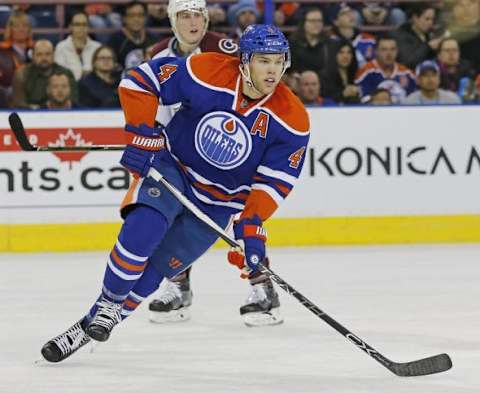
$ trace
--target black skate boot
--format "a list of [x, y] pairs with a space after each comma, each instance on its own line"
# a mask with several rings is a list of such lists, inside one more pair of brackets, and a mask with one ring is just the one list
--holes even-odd
[[283, 323], [283, 318], [280, 314], [279, 309], [280, 306], [279, 297], [270, 279], [266, 279], [253, 285], [252, 286], [252, 291], [246, 302], [246, 304], [240, 307], [240, 313], [244, 318], [244, 322], [248, 327], [267, 326], [271, 326]]
[[67, 358], [90, 341], [90, 337], [86, 334], [85, 327], [85, 323], [81, 320], [68, 329], [68, 330], [49, 341], [42, 347], [41, 352], [43, 357], [50, 362], [59, 362]]
[[121, 322], [121, 314], [122, 304], [114, 303], [102, 297], [97, 303], [98, 308], [96, 313], [86, 330], [87, 334], [94, 340], [102, 342], [107, 341], [114, 326], [120, 322]]
[[171, 280], [166, 280], [164, 285], [160, 290], [160, 294], [158, 298], [154, 300], [149, 304], [150, 316], [150, 321], [156, 323], [178, 322], [190, 320], [190, 313], [189, 308], [192, 303], [193, 294], [190, 288], [190, 282], [188, 273], [185, 272]]

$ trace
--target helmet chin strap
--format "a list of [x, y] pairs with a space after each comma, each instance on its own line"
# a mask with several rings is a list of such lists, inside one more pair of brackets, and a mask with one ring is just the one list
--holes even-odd
[[[251, 78], [251, 74], [249, 64], [240, 64], [239, 66], [239, 70], [241, 74], [243, 79], [245, 80], [246, 84], [256, 92], [263, 96], [266, 95], [259, 90], [258, 90], [254, 84], [252, 79]], [[287, 68], [284, 64], [282, 72], [280, 76], [280, 80], [282, 78]]]
[[259, 90], [258, 90], [254, 84], [252, 79], [251, 78], [251, 74], [249, 66], [249, 64], [243, 64], [239, 65], [239, 70], [241, 74], [243, 79], [249, 87], [262, 96], [266, 95]]

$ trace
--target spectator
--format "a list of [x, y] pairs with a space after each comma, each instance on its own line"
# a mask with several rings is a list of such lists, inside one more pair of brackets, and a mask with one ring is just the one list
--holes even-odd
[[320, 80], [317, 73], [313, 71], [308, 70], [301, 73], [299, 78], [298, 87], [298, 95], [302, 102], [306, 105], [322, 106], [323, 105], [333, 105], [336, 103], [332, 100], [323, 98], [320, 93], [321, 89]]
[[88, 33], [88, 16], [83, 12], [78, 12], [73, 15], [70, 23], [71, 33], [66, 39], [58, 43], [55, 49], [54, 58], [55, 62], [60, 65], [71, 70], [77, 81], [85, 74], [91, 71], [92, 63], [92, 58], [94, 51], [102, 44], [89, 38]]
[[427, 59], [433, 58], [444, 36], [433, 38], [432, 33], [436, 12], [431, 3], [419, 3], [412, 6], [410, 21], [401, 26], [394, 34], [399, 50], [398, 61], [408, 67], [414, 69], [416, 65]]
[[298, 82], [300, 75], [299, 73], [287, 69], [287, 70], [282, 77], [282, 80], [289, 88], [294, 94], [298, 95]]
[[473, 64], [476, 72], [480, 72], [480, 4], [479, 0], [452, 0], [446, 3], [451, 6], [451, 10], [448, 27], [452, 37], [456, 39], [459, 43], [462, 56]]
[[208, 11], [209, 19], [209, 30], [217, 32], [220, 27], [227, 27], [227, 14], [225, 10], [218, 4], [214, 4], [207, 7]]
[[37, 109], [46, 104], [47, 98], [47, 87], [48, 77], [53, 73], [59, 71], [63, 71], [69, 76], [72, 95], [72, 100], [77, 103], [77, 86], [73, 75], [71, 71], [53, 62], [53, 46], [51, 42], [47, 40], [39, 40], [34, 44], [32, 63], [21, 67], [14, 73], [13, 88], [13, 106], [17, 108], [24, 108]]
[[240, 39], [244, 31], [248, 26], [256, 23], [260, 15], [258, 10], [256, 6], [255, 0], [240, 0], [239, 2], [229, 7], [227, 14], [228, 21], [231, 27], [235, 28], [234, 34], [232, 36], [233, 39]]
[[170, 27], [169, 23], [167, 9], [167, 4], [163, 3], [158, 4], [156, 3], [148, 3], [147, 6], [147, 12], [148, 18], [146, 23], [148, 27]]
[[40, 106], [45, 109], [70, 109], [74, 108], [71, 95], [71, 88], [69, 78], [70, 75], [61, 70], [57, 70], [52, 73], [48, 78], [46, 93], [47, 91], [47, 100], [44, 106]]
[[155, 37], [146, 31], [146, 4], [135, 1], [126, 4], [123, 13], [124, 28], [120, 31], [115, 33], [109, 41], [109, 45], [117, 55], [120, 66], [125, 70], [138, 66], [146, 59], [146, 50], [156, 42]]
[[109, 108], [120, 107], [117, 89], [119, 81], [119, 75], [116, 71], [116, 59], [113, 51], [109, 46], [102, 45], [93, 53], [92, 64], [92, 72], [84, 76], [79, 83], [79, 98], [81, 107], [96, 108]]
[[383, 88], [378, 88], [374, 90], [370, 96], [366, 97], [365, 102], [366, 104], [376, 106], [386, 106], [391, 105], [393, 104], [391, 92], [387, 89]]
[[458, 42], [453, 38], [445, 38], [440, 44], [437, 59], [440, 71], [441, 88], [458, 93], [459, 92], [460, 82], [463, 78], [463, 83], [468, 83], [468, 80], [473, 80], [475, 74], [471, 63], [465, 60], [460, 57], [460, 50]]
[[406, 22], [406, 17], [405, 12], [401, 9], [392, 5], [390, 2], [368, 2], [364, 3], [359, 14], [359, 20], [357, 21], [357, 25], [372, 26], [399, 26]]
[[480, 73], [476, 78], [475, 80], [474, 89], [471, 102], [474, 103], [480, 104]]
[[[113, 9], [112, 5], [105, 3], [90, 3], [85, 6], [85, 11], [88, 16], [90, 26], [95, 29], [104, 29], [109, 28], [122, 29], [122, 19], [120, 14]], [[95, 39], [103, 43], [107, 42], [110, 38], [110, 33], [95, 33]]]
[[336, 12], [333, 13], [333, 27], [331, 37], [336, 40], [340, 40], [343, 39], [351, 42], [355, 50], [355, 54], [358, 64], [362, 66], [374, 58], [376, 40], [374, 36], [365, 32], [361, 32], [355, 28], [355, 15], [353, 10], [347, 5], [342, 4], [337, 7]]
[[418, 65], [416, 71], [417, 79], [417, 83], [420, 89], [409, 95], [403, 102], [403, 104], [418, 105], [449, 104], [461, 104], [460, 98], [453, 92], [445, 90], [439, 88], [440, 84], [440, 71], [438, 66], [435, 62], [427, 60]]
[[352, 104], [358, 103], [360, 99], [360, 92], [358, 86], [355, 85], [355, 77], [358, 67], [354, 49], [352, 45], [349, 41], [341, 41], [337, 46], [334, 57], [332, 56], [331, 61], [322, 77], [323, 96], [331, 98], [337, 103]]
[[291, 71], [302, 72], [306, 70], [312, 70], [316, 72], [320, 75], [325, 70], [334, 49], [334, 41], [329, 38], [323, 31], [324, 25], [322, 11], [318, 8], [307, 8], [300, 21], [296, 31], [291, 38], [291, 52], [292, 60]]
[[409, 94], [415, 90], [415, 77], [411, 70], [403, 65], [396, 62], [398, 51], [397, 45], [395, 39], [388, 35], [378, 38], [376, 52], [376, 59], [367, 63], [367, 64], [359, 69], [355, 82], [360, 88], [360, 92], [362, 97], [370, 95], [376, 88], [381, 87], [389, 89], [394, 103], [398, 103], [404, 99]]
[[15, 64], [15, 68], [17, 68], [21, 65], [26, 63], [31, 60], [31, 52], [33, 45], [32, 23], [28, 15], [22, 11], [13, 11], [8, 18], [4, 33], [4, 41], [0, 42], [0, 48], [2, 51], [2, 55], [7, 55], [12, 58]]

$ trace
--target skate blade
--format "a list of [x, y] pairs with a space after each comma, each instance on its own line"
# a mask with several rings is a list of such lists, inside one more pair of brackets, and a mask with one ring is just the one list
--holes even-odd
[[169, 323], [187, 322], [191, 317], [189, 307], [182, 307], [182, 308], [168, 312], [158, 312], [150, 311], [150, 315], [149, 318], [150, 322], [158, 324]]
[[278, 307], [267, 312], [257, 312], [249, 313], [244, 315], [244, 324], [248, 327], [255, 327], [274, 326], [282, 324], [284, 320], [280, 313]]

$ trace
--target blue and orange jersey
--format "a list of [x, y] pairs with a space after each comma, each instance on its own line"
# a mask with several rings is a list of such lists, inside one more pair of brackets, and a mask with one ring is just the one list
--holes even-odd
[[395, 83], [397, 89], [403, 91], [403, 93], [407, 95], [413, 92], [416, 88], [416, 80], [412, 71], [408, 68], [398, 63], [395, 63], [393, 72], [390, 76], [386, 76], [384, 72], [376, 60], [374, 60], [369, 62], [359, 69], [356, 76], [355, 84], [359, 86], [361, 91], [361, 96], [368, 96], [385, 81], [390, 81], [390, 83]]
[[256, 214], [263, 220], [269, 218], [292, 189], [301, 171], [309, 138], [309, 119], [303, 104], [283, 83], [279, 84], [274, 92], [258, 100], [249, 100], [242, 93], [242, 81], [239, 69], [239, 60], [228, 55], [216, 53], [201, 53], [185, 58], [159, 58], [143, 64], [132, 70], [122, 81], [119, 88], [120, 98], [127, 124], [137, 127], [141, 124], [154, 125], [158, 102], [165, 105], [181, 102], [181, 106], [165, 129], [168, 149], [176, 164], [183, 172], [188, 183], [186, 195], [203, 210], [207, 212], [211, 209], [223, 209], [232, 214], [242, 212], [242, 216], [250, 217]]
[[[375, 55], [376, 38], [372, 34], [355, 30], [354, 36], [350, 39], [348, 39], [351, 43], [355, 51], [357, 62], [360, 67], [364, 65], [368, 62], [374, 59]], [[334, 27], [330, 35], [330, 38], [337, 40], [347, 39], [340, 34], [337, 27]]]

